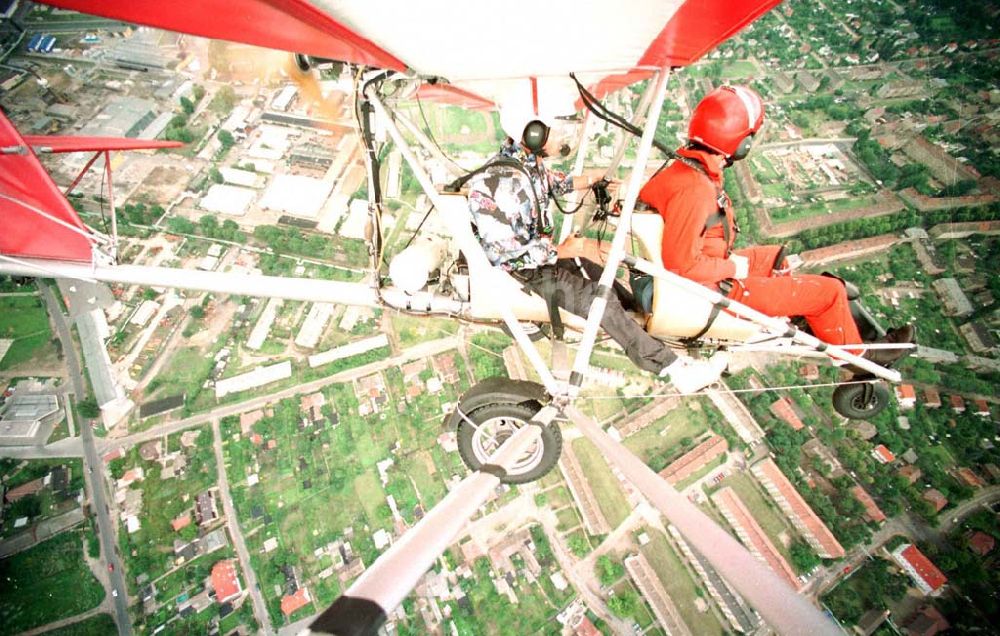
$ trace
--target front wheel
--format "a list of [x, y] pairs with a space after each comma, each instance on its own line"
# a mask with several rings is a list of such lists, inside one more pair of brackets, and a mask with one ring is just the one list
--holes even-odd
[[839, 385], [833, 392], [832, 401], [834, 409], [843, 416], [850, 419], [870, 419], [882, 411], [889, 403], [889, 391], [883, 383], [864, 382], [864, 383]]
[[[457, 425], [457, 445], [462, 460], [470, 470], [475, 471], [488, 461], [489, 457], [518, 429], [528, 424], [539, 409], [529, 404], [493, 403], [483, 405], [464, 413]], [[549, 472], [556, 464], [561, 453], [562, 439], [558, 424], [553, 422], [542, 428], [541, 437], [515, 463], [501, 481], [508, 484], [521, 484], [537, 480]]]

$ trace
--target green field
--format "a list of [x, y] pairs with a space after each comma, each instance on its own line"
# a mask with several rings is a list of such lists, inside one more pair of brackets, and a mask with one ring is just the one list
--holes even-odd
[[777, 208], [771, 208], [768, 212], [773, 222], [789, 222], [819, 216], [852, 210], [874, 205], [878, 202], [875, 197], [850, 197], [831, 201], [821, 201], [812, 203], [800, 204]]
[[618, 478], [612, 473], [610, 468], [598, 449], [588, 439], [580, 438], [572, 441], [572, 447], [578, 458], [583, 474], [587, 475], [589, 482], [599, 506], [606, 518], [611, 528], [615, 528], [627, 517], [631, 510], [620, 485]]
[[99, 613], [89, 618], [67, 626], [53, 630], [45, 632], [43, 636], [96, 636], [115, 633], [116, 627], [113, 619], [111, 615], [106, 613]]
[[[446, 494], [445, 480], [466, 473], [457, 453], [445, 453], [437, 441], [443, 419], [442, 404], [455, 401], [468, 386], [466, 368], [457, 352], [452, 352], [460, 382], [445, 386], [438, 395], [422, 394], [407, 402], [402, 394], [403, 378], [398, 368], [382, 372], [386, 401], [378, 413], [361, 418], [355, 384], [336, 384], [323, 389], [326, 400], [321, 421], [304, 427], [298, 398], [282, 400], [272, 406], [272, 412], [253, 426], [253, 433], [262, 437], [259, 447], [240, 431], [237, 417], [226, 418], [221, 422], [228, 477], [233, 497], [272, 619], [279, 625], [286, 621], [279, 608], [281, 595], [274, 586], [285, 587], [281, 565], [294, 562], [318, 607], [333, 601], [343, 588], [337, 574], [320, 580], [318, 574], [332, 565], [331, 557], [322, 550], [317, 557], [315, 551], [339, 540], [349, 540], [354, 553], [368, 566], [379, 556], [371, 537], [380, 528], [394, 532], [395, 523], [386, 496], [392, 494], [404, 523], [415, 524], [419, 512], [428, 510]], [[383, 486], [376, 464], [388, 458], [394, 462], [386, 471], [387, 483]], [[262, 554], [263, 543], [272, 537], [278, 540], [278, 548]], [[258, 474], [260, 483], [248, 487], [247, 475]], [[421, 376], [433, 373], [429, 364]], [[273, 439], [274, 449], [266, 447]]]
[[14, 340], [10, 348], [0, 361], [0, 370], [10, 368], [30, 360], [51, 349], [52, 335], [47, 313], [41, 298], [37, 296], [15, 296], [11, 297], [0, 297], [0, 338]]
[[655, 470], [661, 470], [693, 445], [696, 439], [708, 429], [708, 422], [703, 408], [710, 408], [707, 402], [703, 404], [686, 400], [676, 407], [665, 416], [625, 440], [625, 446]]
[[0, 629], [0, 634], [13, 634], [78, 614], [97, 606], [104, 598], [104, 591], [84, 561], [82, 531], [72, 530], [60, 534], [27, 550], [0, 561]]
[[458, 329], [458, 323], [453, 320], [440, 319], [424, 317], [417, 317], [397, 312], [391, 315], [391, 320], [393, 327], [399, 338], [401, 346], [405, 349], [422, 342], [443, 338], [454, 335]]
[[640, 548], [641, 552], [651, 564], [666, 592], [677, 608], [683, 620], [693, 633], [701, 635], [714, 634], [721, 634], [725, 631], [713, 612], [699, 613], [695, 604], [695, 599], [701, 597], [708, 601], [707, 593], [694, 581], [678, 555], [660, 531], [648, 529], [647, 532], [651, 538], [650, 542]]

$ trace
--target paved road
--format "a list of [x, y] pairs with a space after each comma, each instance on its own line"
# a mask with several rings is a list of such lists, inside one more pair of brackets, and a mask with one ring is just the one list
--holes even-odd
[[238, 403], [218, 407], [208, 412], [177, 421], [159, 425], [143, 432], [116, 439], [105, 439], [101, 446], [103, 453], [121, 447], [128, 447], [205, 424], [214, 420], [256, 409], [286, 398], [306, 393], [311, 393], [331, 384], [347, 382], [389, 368], [394, 368], [412, 360], [426, 358], [458, 347], [459, 338], [455, 336], [422, 343], [410, 348], [399, 355], [342, 372], [326, 377]]
[[[114, 600], [114, 616], [120, 634], [130, 636], [132, 632], [128, 611], [128, 594], [123, 578], [122, 563], [116, 551], [114, 526], [110, 516], [109, 497], [105, 488], [106, 484], [103, 478], [103, 464], [97, 452], [91, 421], [84, 417], [80, 423], [85, 471], [85, 481], [90, 498], [92, 510], [96, 517], [103, 558], [102, 563], [111, 564], [113, 571], [109, 572], [112, 588], [118, 592]], [[86, 394], [78, 357], [68, 324], [59, 303], [48, 284], [38, 283], [62, 346], [62, 350], [74, 394], [78, 399]]]
[[219, 420], [212, 420], [213, 446], [217, 465], [218, 481], [227, 525], [235, 546], [239, 560], [245, 576], [253, 604], [254, 615], [263, 633], [269, 635], [274, 634], [274, 630], [271, 624], [266, 605], [257, 582], [255, 573], [251, 566], [250, 556], [241, 531], [233, 504], [224, 462], [224, 458]]

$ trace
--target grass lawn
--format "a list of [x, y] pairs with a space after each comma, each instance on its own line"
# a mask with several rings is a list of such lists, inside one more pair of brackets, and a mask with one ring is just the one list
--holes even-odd
[[147, 397], [147, 401], [159, 398], [187, 393], [189, 403], [198, 393], [203, 383], [209, 376], [214, 364], [212, 356], [203, 352], [197, 347], [184, 347], [176, 350], [165, 367], [157, 376], [153, 382], [157, 388]]
[[0, 618], [0, 634], [13, 634], [78, 614], [97, 606], [104, 599], [104, 591], [83, 560], [83, 544], [81, 530], [72, 530], [60, 534], [25, 551], [0, 561]]
[[451, 320], [412, 316], [400, 313], [390, 315], [390, 320], [403, 348], [408, 348], [416, 344], [427, 341], [435, 340], [453, 335], [458, 331], [458, 322]]
[[47, 347], [52, 350], [51, 340], [52, 336], [47, 313], [41, 298], [37, 296], [14, 296], [12, 297], [0, 297], [0, 338], [12, 339], [13, 343], [0, 361], [0, 370], [13, 367], [30, 360], [39, 355]]
[[649, 529], [650, 542], [639, 549], [650, 563], [667, 593], [677, 608], [684, 622], [694, 634], [722, 634], [725, 630], [711, 611], [700, 613], [695, 606], [696, 598], [703, 597], [708, 602], [707, 594], [694, 581], [678, 555], [661, 532]]
[[612, 473], [610, 468], [598, 449], [588, 440], [584, 438], [578, 438], [571, 443], [579, 461], [583, 473], [587, 475], [599, 506], [612, 528], [617, 527], [628, 515], [631, 509], [621, 488], [618, 478]]
[[667, 463], [667, 459], [681, 454], [681, 440], [687, 438], [693, 441], [708, 429], [707, 418], [703, 410], [706, 406], [701, 404], [699, 409], [691, 408], [692, 401], [685, 401], [662, 418], [626, 439], [625, 446], [648, 464], [659, 470]]
[[877, 204], [877, 197], [852, 197], [831, 201], [800, 204], [777, 208], [773, 208], [768, 212], [774, 222], [789, 222], [817, 216], [856, 209]]
[[101, 613], [79, 622], [64, 627], [49, 631], [44, 632], [44, 636], [94, 636], [102, 634], [113, 634], [117, 630], [111, 614]]
[[556, 528], [561, 531], [566, 531], [578, 527], [581, 523], [580, 518], [575, 509], [570, 507], [560, 510], [557, 514], [558, 523]]
[[733, 489], [783, 557], [791, 564], [791, 555], [785, 542], [779, 538], [783, 536], [789, 539], [794, 539], [797, 535], [792, 527], [777, 507], [767, 497], [748, 472], [735, 472], [721, 482], [719, 486], [729, 486]]

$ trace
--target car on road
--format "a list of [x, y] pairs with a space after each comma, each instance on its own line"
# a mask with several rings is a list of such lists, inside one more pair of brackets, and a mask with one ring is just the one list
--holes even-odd
[[118, 593], [117, 589], [113, 589], [112, 591], [112, 595], [115, 599], [116, 598], [118, 597]]
[[108, 565], [108, 571], [110, 572], [114, 572], [114, 564], [110, 563]]

